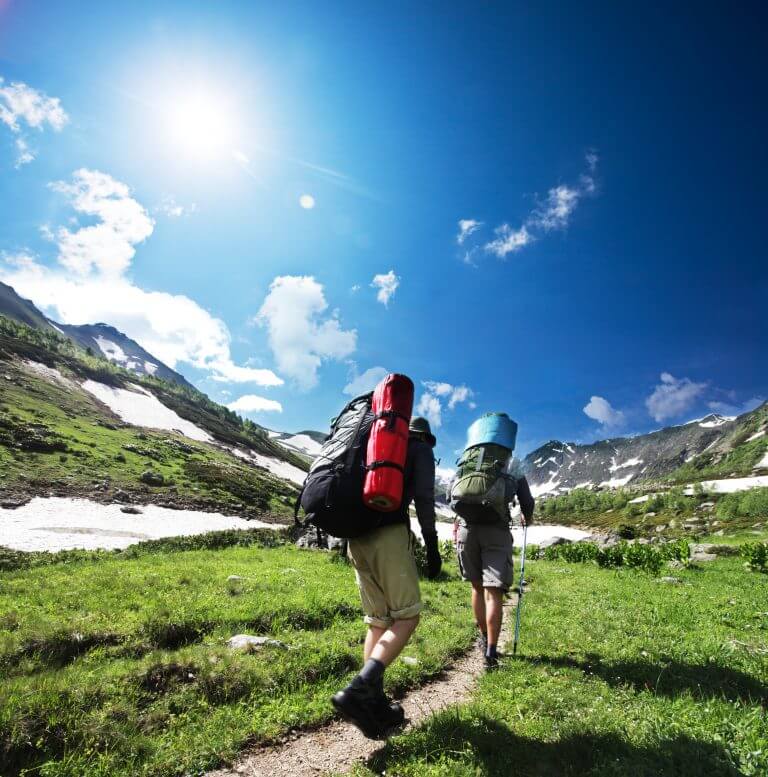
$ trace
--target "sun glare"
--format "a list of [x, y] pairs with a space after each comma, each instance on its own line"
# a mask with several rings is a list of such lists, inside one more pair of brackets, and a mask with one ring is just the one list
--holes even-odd
[[176, 150], [185, 156], [199, 161], [211, 161], [225, 157], [231, 157], [236, 143], [237, 118], [226, 102], [211, 93], [195, 92], [188, 95], [179, 95], [177, 99], [170, 99], [166, 119], [166, 127], [169, 141]]

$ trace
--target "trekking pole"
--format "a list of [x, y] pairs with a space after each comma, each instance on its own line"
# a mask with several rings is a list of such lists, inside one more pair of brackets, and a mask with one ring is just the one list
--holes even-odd
[[524, 526], [523, 545], [521, 555], [521, 564], [518, 591], [518, 600], [516, 610], [516, 621], [514, 634], [513, 651], [513, 655], [516, 655], [518, 645], [523, 597], [523, 591], [525, 582], [524, 575], [526, 554], [527, 536], [527, 521]]

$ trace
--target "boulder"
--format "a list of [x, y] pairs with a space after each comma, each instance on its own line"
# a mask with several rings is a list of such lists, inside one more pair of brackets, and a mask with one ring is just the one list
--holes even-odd
[[336, 550], [340, 550], [344, 544], [344, 540], [330, 536], [321, 532], [321, 544], [318, 546], [318, 532], [316, 528], [310, 526], [295, 542], [296, 546], [300, 548], [311, 549]]
[[126, 514], [135, 515], [142, 514], [142, 510], [134, 506], [129, 505], [125, 505], [120, 508], [121, 512]]
[[268, 637], [243, 634], [239, 634], [234, 636], [227, 641], [227, 646], [233, 649], [244, 650], [250, 652], [261, 649], [265, 647], [272, 647], [284, 649], [289, 649], [288, 645], [280, 641]]
[[30, 501], [30, 497], [21, 497], [19, 498], [7, 498], [0, 502], [0, 506], [4, 509], [16, 509], [25, 505]]
[[162, 474], [147, 470], [140, 475], [140, 480], [147, 485], [152, 486], [162, 486], [164, 483], [164, 478]]
[[571, 539], [560, 537], [550, 537], [539, 542], [538, 545], [539, 549], [543, 549], [564, 544], [568, 544], [573, 543]]
[[708, 543], [696, 543], [691, 545], [691, 553], [711, 554], [717, 556], [739, 556], [739, 549], [737, 546], [731, 545]]
[[682, 580], [680, 578], [672, 576], [666, 576], [659, 578], [659, 582], [670, 584], [682, 584]]
[[655, 531], [658, 533], [661, 533], [667, 530], [667, 528], [668, 528], [666, 524], [660, 524], [655, 527]]

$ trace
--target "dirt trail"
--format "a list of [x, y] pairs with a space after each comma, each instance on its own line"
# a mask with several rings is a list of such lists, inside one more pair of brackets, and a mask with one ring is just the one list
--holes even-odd
[[[205, 777], [271, 777], [275, 775], [291, 775], [295, 777], [317, 777], [324, 774], [346, 772], [355, 764], [367, 760], [375, 751], [383, 746], [384, 740], [368, 740], [352, 724], [335, 720], [315, 730], [295, 733], [276, 745], [260, 748], [245, 754], [233, 767], [209, 772]], [[479, 650], [475, 646], [437, 678], [411, 691], [401, 700], [408, 722], [402, 731], [419, 725], [424, 719], [448, 707], [466, 700], [473, 689], [476, 678], [483, 671], [483, 661]], [[515, 595], [505, 604], [505, 615], [500, 644], [504, 645], [509, 639], [514, 620], [516, 600]]]

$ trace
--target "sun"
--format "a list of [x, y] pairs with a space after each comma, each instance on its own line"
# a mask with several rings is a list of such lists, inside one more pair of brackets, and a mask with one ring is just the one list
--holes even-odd
[[212, 161], [231, 156], [236, 146], [238, 123], [238, 119], [229, 102], [213, 91], [195, 90], [190, 93], [168, 99], [164, 125], [171, 147], [178, 153], [190, 159], [202, 161]]

